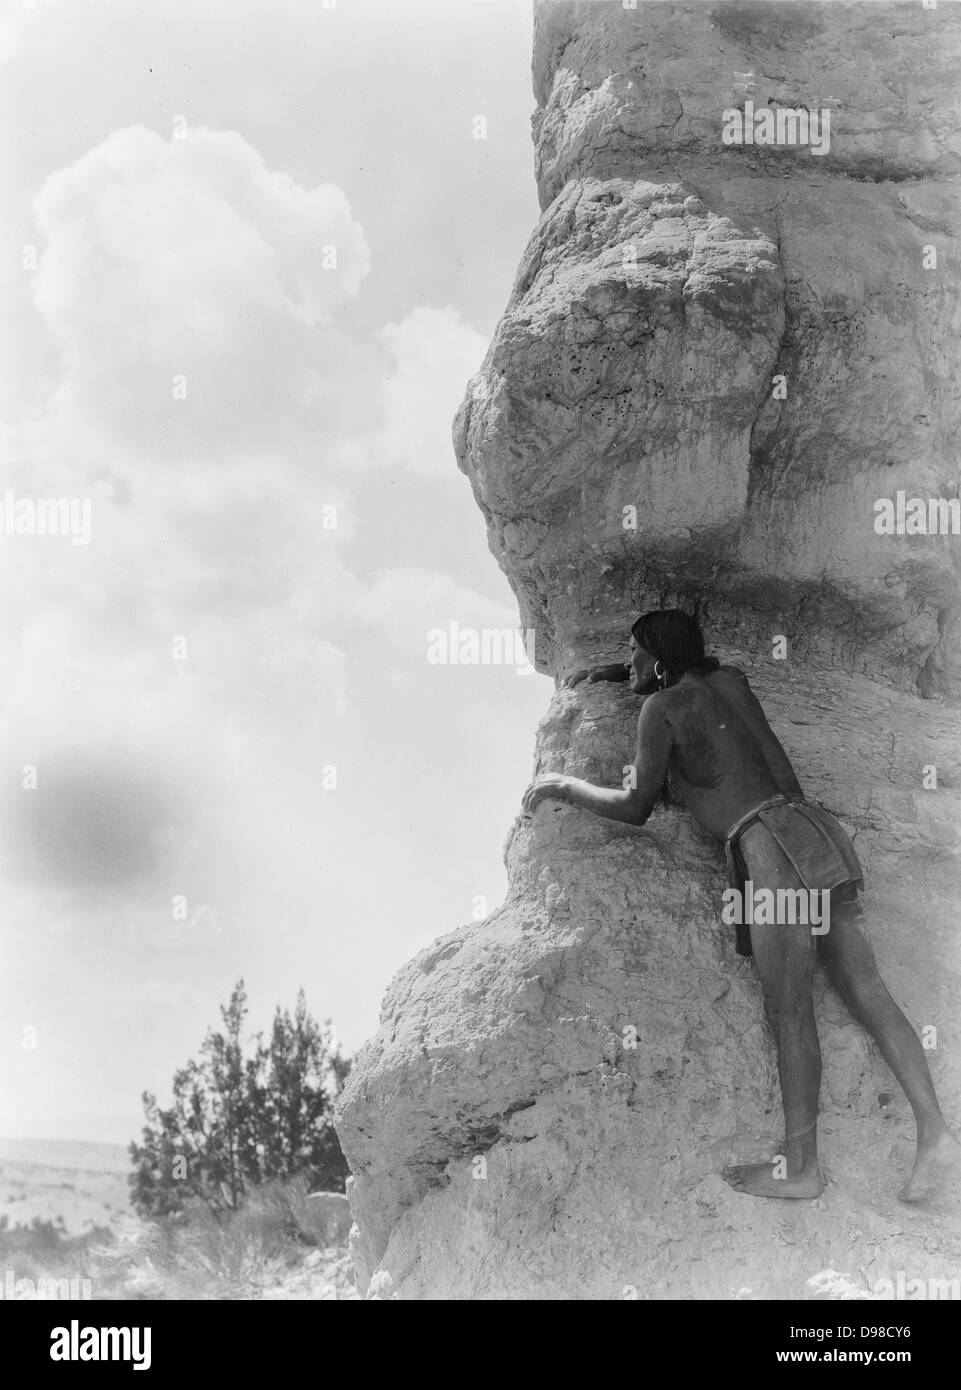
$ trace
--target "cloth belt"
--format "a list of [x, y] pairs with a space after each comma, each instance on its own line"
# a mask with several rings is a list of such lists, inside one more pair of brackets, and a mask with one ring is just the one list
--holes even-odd
[[[744, 832], [761, 820], [805, 887], [831, 891], [843, 884], [863, 885], [863, 871], [852, 843], [835, 816], [817, 803], [808, 802], [802, 793], [778, 794], [769, 797], [739, 819], [729, 830], [724, 845], [730, 886], [743, 893], [748, 873], [739, 845]], [[743, 922], [736, 925], [738, 955], [751, 955], [750, 927]], [[797, 812], [786, 818], [780, 810], [787, 806], [797, 806]]]

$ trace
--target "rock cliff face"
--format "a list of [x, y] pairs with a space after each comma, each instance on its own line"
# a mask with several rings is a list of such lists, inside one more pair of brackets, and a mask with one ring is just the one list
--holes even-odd
[[[491, 548], [517, 593], [522, 625], [536, 632], [535, 665], [560, 679], [577, 667], [624, 658], [630, 620], [647, 607], [696, 606], [713, 651], [744, 665], [807, 790], [846, 822], [866, 869], [865, 903], [882, 975], [931, 1047], [929, 1058], [949, 1119], [958, 1121], [960, 696], [958, 539], [952, 536], [877, 534], [878, 499], [958, 497], [958, 351], [959, 56], [961, 7], [912, 4], [548, 3], [535, 5], [536, 166], [542, 209], [501, 323], [455, 422], [456, 453], [486, 520]], [[720, 918], [721, 853], [682, 810], [660, 809], [637, 831], [550, 801], [509, 833], [509, 898], [490, 918], [445, 935], [398, 973], [340, 1104], [338, 1130], [353, 1173], [354, 1257], [369, 1297], [803, 1297], [826, 1268], [866, 1293], [878, 1279], [961, 1276], [960, 1234], [949, 1211], [905, 1209], [894, 1197], [912, 1155], [911, 1113], [877, 1052], [819, 979], [824, 1195], [813, 1203], [766, 1202], [731, 1192], [717, 1175], [725, 1162], [775, 1152], [782, 1126], [773, 1052], [752, 961], [740, 959]], [[617, 786], [632, 755], [639, 702], [622, 686], [558, 688], [537, 734], [536, 771], [556, 770]], [[752, 102], [755, 110], [829, 111], [830, 148], [723, 144], [724, 113]]]

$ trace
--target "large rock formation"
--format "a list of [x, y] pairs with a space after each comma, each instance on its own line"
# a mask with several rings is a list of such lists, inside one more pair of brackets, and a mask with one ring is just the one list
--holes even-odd
[[[455, 422], [455, 445], [527, 628], [536, 631], [535, 665], [559, 678], [588, 663], [624, 659], [629, 620], [646, 607], [696, 605], [714, 651], [745, 666], [807, 789], [848, 824], [867, 872], [865, 902], [883, 975], [923, 1035], [949, 1118], [958, 1118], [958, 808], [961, 786], [958, 539], [939, 535], [878, 535], [877, 499], [958, 497], [958, 462], [950, 447], [959, 422], [957, 250], [959, 7], [916, 4], [546, 3], [535, 5], [536, 167], [542, 210], [501, 323]], [[340, 1104], [338, 1130], [353, 1172], [354, 1258], [371, 1297], [801, 1297], [825, 1268], [865, 1291], [877, 1280], [961, 1274], [951, 1212], [903, 1208], [894, 1197], [912, 1155], [911, 1113], [875, 1049], [819, 980], [825, 1194], [814, 1203], [765, 1202], [731, 1192], [718, 1175], [724, 1162], [774, 1152], [782, 1128], [773, 1053], [752, 962], [739, 958], [718, 914], [724, 881], [719, 850], [680, 809], [659, 809], [639, 831], [552, 802], [513, 826], [506, 849], [511, 891], [499, 912], [441, 938], [397, 975]], [[536, 766], [616, 786], [633, 754], [637, 700], [623, 687], [584, 684], [557, 692], [537, 734]], [[830, 148], [722, 144], [724, 110], [829, 109]]]

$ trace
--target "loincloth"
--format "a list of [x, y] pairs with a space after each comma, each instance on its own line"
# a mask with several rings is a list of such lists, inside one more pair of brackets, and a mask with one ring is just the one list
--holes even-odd
[[[741, 836], [753, 825], [761, 823], [772, 839], [773, 845], [793, 868], [804, 887], [832, 892], [849, 884], [855, 889], [863, 886], [863, 871], [851, 840], [836, 818], [823, 807], [796, 794], [790, 796], [780, 793], [770, 797], [744, 816], [729, 831], [724, 845], [730, 887], [738, 890], [743, 896], [746, 879], [757, 880], [752, 873], [749, 852], [746, 856], [740, 845]], [[736, 951], [743, 956], [752, 956], [749, 925], [741, 923], [736, 926]]]

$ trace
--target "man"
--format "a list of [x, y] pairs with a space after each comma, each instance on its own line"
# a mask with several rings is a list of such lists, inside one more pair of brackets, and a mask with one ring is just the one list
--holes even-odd
[[920, 1201], [934, 1192], [961, 1161], [961, 1146], [943, 1120], [919, 1039], [880, 979], [865, 929], [857, 890], [863, 879], [853, 846], [835, 817], [806, 799], [789, 760], [742, 671], [706, 656], [697, 621], [678, 609], [645, 613], [632, 626], [630, 666], [597, 668], [570, 679], [629, 679], [632, 692], [646, 697], [638, 721], [637, 756], [629, 788], [605, 789], [556, 773], [538, 777], [525, 792], [523, 806], [528, 815], [545, 798], [556, 798], [606, 818], [641, 825], [648, 819], [670, 774], [672, 791], [703, 827], [724, 843], [735, 887], [749, 879], [756, 889], [785, 890], [830, 890], [829, 930], [816, 936], [807, 920], [767, 925], [754, 922], [739, 937], [739, 951], [753, 954], [761, 982], [765, 1010], [775, 1037], [785, 1122], [784, 1165], [762, 1162], [727, 1168], [723, 1176], [734, 1189], [756, 1196], [803, 1199], [818, 1197], [824, 1186], [818, 1163], [816, 1131], [821, 1060], [812, 1002], [813, 965], [817, 954], [850, 1012], [872, 1036], [912, 1105], [918, 1129], [914, 1168], [900, 1195], [904, 1201]]

